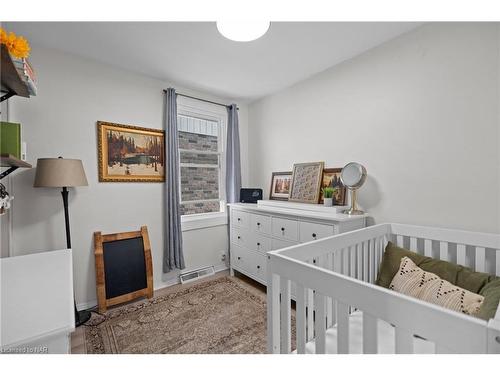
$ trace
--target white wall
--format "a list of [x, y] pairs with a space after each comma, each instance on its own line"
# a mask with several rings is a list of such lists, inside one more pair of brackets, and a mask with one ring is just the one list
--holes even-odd
[[[100, 120], [153, 128], [162, 128], [163, 99], [162, 90], [170, 86], [176, 87], [178, 91], [218, 101], [229, 102], [228, 98], [216, 98], [184, 89], [172, 83], [163, 82], [135, 74], [106, 65], [34, 45], [31, 59], [39, 78], [39, 95], [30, 99], [16, 98], [10, 99], [10, 120], [23, 123], [24, 139], [28, 144], [28, 161], [35, 165], [38, 157], [61, 157], [82, 159], [90, 186], [70, 190], [70, 214], [74, 255], [74, 272], [76, 301], [80, 304], [90, 304], [95, 301], [95, 280], [93, 246], [93, 231], [108, 233], [135, 230], [144, 225], [148, 226], [152, 248], [154, 279], [154, 287], [158, 288], [176, 281], [176, 272], [162, 275], [164, 183], [98, 183], [97, 163], [96, 121]], [[13, 224], [12, 249], [14, 256], [41, 250], [65, 248], [64, 222], [61, 195], [57, 189], [36, 189], [32, 188], [35, 168], [30, 170], [18, 171], [12, 178], [15, 203], [12, 210]], [[221, 267], [226, 266], [220, 261], [221, 252], [227, 252], [227, 226], [221, 226], [184, 232], [184, 250], [187, 269], [210, 265]], [[247, 162], [247, 107], [239, 102], [243, 167]], [[244, 184], [248, 179], [245, 167], [243, 173]]]
[[324, 160], [329, 167], [341, 167], [350, 161], [358, 161], [366, 166], [369, 176], [359, 195], [359, 204], [373, 215], [375, 222], [391, 221], [495, 232], [500, 232], [499, 208], [499, 127], [498, 118], [499, 36], [496, 24], [462, 24], [428, 24], [330, 69], [279, 93], [252, 103], [249, 109], [250, 136], [249, 140], [250, 182], [268, 189], [272, 171], [291, 170], [293, 163]]

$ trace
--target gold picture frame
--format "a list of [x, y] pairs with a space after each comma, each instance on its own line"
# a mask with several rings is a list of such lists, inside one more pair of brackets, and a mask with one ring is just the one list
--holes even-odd
[[101, 121], [97, 121], [98, 160], [99, 182], [165, 182], [165, 152], [164, 148], [165, 142], [165, 132], [161, 130], [107, 122]]
[[290, 191], [289, 201], [307, 203], [312, 203], [316, 204], [319, 202], [320, 194], [320, 188], [322, 180], [322, 174], [324, 166], [324, 162], [312, 162], [308, 163], [303, 163], [293, 164], [292, 181]]

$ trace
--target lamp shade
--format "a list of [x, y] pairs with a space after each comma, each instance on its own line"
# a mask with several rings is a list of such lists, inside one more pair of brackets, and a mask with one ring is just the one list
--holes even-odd
[[82, 161], [77, 159], [49, 158], [41, 158], [37, 160], [36, 174], [35, 176], [34, 187], [64, 187], [87, 186], [88, 184], [83, 166]]

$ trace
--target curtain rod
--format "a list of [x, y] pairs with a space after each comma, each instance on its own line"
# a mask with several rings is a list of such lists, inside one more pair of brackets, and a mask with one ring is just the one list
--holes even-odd
[[[184, 97], [193, 99], [216, 105], [223, 106], [227, 108], [231, 106], [229, 105], [228, 105], [212, 101], [196, 97], [184, 94], [179, 93], [175, 93], [179, 96], [183, 96]], [[239, 110], [239, 106], [235, 109]], [[162, 90], [166, 93], [167, 90]]]

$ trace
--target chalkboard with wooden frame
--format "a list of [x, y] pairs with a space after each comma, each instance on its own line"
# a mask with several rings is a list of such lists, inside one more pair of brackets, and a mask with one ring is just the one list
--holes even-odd
[[111, 306], [131, 301], [140, 297], [153, 298], [153, 280], [151, 250], [147, 227], [143, 225], [140, 230], [128, 232], [103, 235], [100, 231], [94, 233], [94, 240], [96, 275], [98, 306], [99, 312], [104, 313]]

